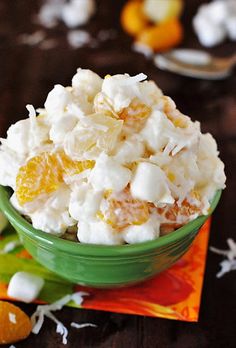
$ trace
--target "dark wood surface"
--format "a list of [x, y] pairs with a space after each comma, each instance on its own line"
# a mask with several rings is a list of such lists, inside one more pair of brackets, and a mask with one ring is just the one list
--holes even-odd
[[[55, 29], [47, 31], [47, 37], [59, 39], [57, 48], [46, 50], [17, 44], [17, 37], [22, 33], [31, 33], [40, 28], [31, 21], [41, 4], [40, 0], [0, 0], [0, 122], [1, 136], [5, 136], [6, 131], [10, 124], [27, 116], [25, 106], [28, 102], [38, 107], [43, 105], [46, 95], [56, 82], [68, 86], [77, 67], [90, 68], [102, 75], [127, 72], [131, 74], [143, 72], [156, 81], [166, 94], [174, 98], [180, 110], [201, 122], [203, 131], [212, 133], [218, 141], [221, 157], [226, 164], [227, 186], [214, 217], [210, 240], [210, 244], [222, 248], [226, 248], [226, 238], [231, 237], [236, 238], [236, 215], [235, 211], [236, 171], [236, 73], [224, 81], [215, 82], [194, 80], [158, 70], [152, 63], [130, 49], [131, 39], [121, 31], [119, 23], [119, 12], [125, 0], [99, 0], [97, 14], [86, 27], [94, 36], [101, 29], [115, 28], [118, 32], [117, 38], [103, 43], [97, 48], [85, 48], [73, 50], [66, 43], [66, 27], [62, 24]], [[103, 312], [65, 308], [57, 314], [59, 319], [69, 326], [71, 321], [82, 322], [91, 322], [97, 324], [98, 328], [86, 328], [82, 330], [70, 329], [67, 347], [137, 348], [175, 348], [236, 347], [236, 271], [226, 275], [221, 279], [214, 277], [219, 268], [220, 257], [210, 252], [208, 254], [199, 323], [176, 322], [168, 320]], [[56, 334], [54, 324], [47, 321], [39, 336], [31, 335], [26, 341], [15, 344], [17, 348], [41, 347], [63, 347], [60, 336]], [[191, 29], [191, 19], [202, 0], [187, 0], [183, 19], [185, 26], [185, 39], [183, 45], [189, 47], [200, 47]], [[211, 52], [222, 56], [232, 53], [236, 50], [236, 43], [227, 42], [215, 48]], [[35, 305], [20, 305], [29, 315], [34, 311]]]

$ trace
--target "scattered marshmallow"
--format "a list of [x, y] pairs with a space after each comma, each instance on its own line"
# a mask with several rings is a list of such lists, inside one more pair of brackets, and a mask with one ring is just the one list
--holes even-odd
[[67, 37], [68, 42], [71, 46], [73, 48], [78, 48], [82, 47], [87, 44], [91, 42], [91, 37], [89, 33], [84, 30], [72, 30], [68, 32]]
[[203, 46], [210, 47], [214, 46], [222, 42], [226, 38], [228, 37], [232, 40], [236, 40], [236, 2], [231, 0], [215, 0], [208, 4], [205, 4], [200, 7], [196, 15], [193, 20], [193, 26], [200, 42]]
[[8, 296], [24, 302], [29, 303], [35, 300], [39, 294], [44, 285], [44, 281], [41, 277], [31, 274], [27, 272], [17, 272], [11, 278], [9, 283], [7, 292]]
[[93, 14], [94, 14], [95, 10], [95, 4], [94, 0], [71, 0], [70, 2], [65, 4], [62, 8], [61, 17], [65, 24], [70, 28], [72, 28], [86, 24]]
[[42, 25], [48, 28], [52, 28], [56, 26], [59, 20], [63, 20], [66, 25], [70, 28], [72, 28], [86, 24], [94, 13], [96, 8], [94, 0], [70, 0], [68, 3], [64, 0], [47, 0], [41, 8], [38, 15], [38, 22]]

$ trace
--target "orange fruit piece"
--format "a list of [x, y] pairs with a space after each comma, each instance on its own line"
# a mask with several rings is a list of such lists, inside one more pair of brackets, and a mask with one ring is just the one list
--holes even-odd
[[128, 34], [136, 36], [138, 34], [146, 28], [149, 22], [147, 18], [143, 12], [143, 6], [142, 2], [138, 1], [128, 1], [123, 8], [121, 15], [121, 24], [123, 28]]
[[93, 161], [72, 161], [63, 151], [56, 153], [50, 153], [44, 152], [39, 155], [32, 158], [23, 166], [19, 170], [16, 180], [16, 195], [18, 200], [21, 205], [32, 201], [40, 195], [48, 194], [57, 190], [63, 181], [63, 175], [73, 175], [78, 174], [84, 170], [93, 167], [94, 163]]
[[145, 123], [151, 112], [151, 108], [145, 104], [140, 101], [140, 100], [136, 98], [131, 102], [129, 106], [123, 109], [119, 114], [119, 118], [123, 120], [124, 122], [123, 128], [124, 126], [124, 128], [132, 130], [132, 132], [138, 132], [141, 130]]
[[157, 25], [152, 26], [145, 29], [138, 35], [137, 40], [138, 43], [141, 43], [150, 47], [155, 51], [163, 51], [168, 49], [177, 45], [182, 41], [183, 35], [183, 29], [181, 23], [177, 18], [174, 18], [163, 22]]
[[190, 217], [190, 216], [201, 212], [201, 207], [193, 204], [191, 204], [185, 199], [180, 206], [175, 202], [172, 206], [168, 206], [164, 208], [158, 208], [158, 213], [165, 216], [165, 218], [172, 222], [176, 222], [179, 215], [180, 216]]
[[18, 307], [8, 302], [4, 301], [0, 301], [0, 344], [10, 344], [24, 339], [29, 336], [32, 329], [32, 325], [29, 317]]
[[108, 204], [108, 209], [102, 214], [102, 218], [105, 222], [109, 224], [114, 228], [121, 229], [129, 226], [130, 225], [140, 225], [146, 222], [149, 218], [149, 207], [147, 202], [136, 199], [133, 198], [128, 188], [115, 197], [111, 195], [107, 200]]

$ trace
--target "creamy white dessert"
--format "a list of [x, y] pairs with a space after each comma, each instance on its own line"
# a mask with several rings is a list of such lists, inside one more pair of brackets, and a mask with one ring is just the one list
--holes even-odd
[[79, 243], [110, 244], [136, 243], [151, 240], [170, 232], [203, 214], [207, 214], [216, 191], [225, 187], [224, 163], [219, 159], [216, 143], [211, 134], [201, 134], [199, 122], [194, 122], [177, 110], [173, 100], [165, 96], [153, 81], [147, 81], [144, 73], [132, 77], [127, 74], [107, 76], [103, 79], [90, 70], [78, 69], [72, 80], [72, 86], [66, 87], [57, 84], [48, 95], [44, 109], [34, 110], [33, 106], [28, 106], [29, 118], [19, 121], [9, 128], [6, 139], [1, 139], [0, 156], [0, 184], [11, 187], [14, 191], [10, 201], [18, 211], [29, 218], [35, 228], [60, 236], [76, 233]]

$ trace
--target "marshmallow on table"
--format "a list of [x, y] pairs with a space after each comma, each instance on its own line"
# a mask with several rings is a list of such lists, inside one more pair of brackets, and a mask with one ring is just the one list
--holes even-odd
[[39, 294], [44, 285], [44, 281], [41, 277], [25, 272], [17, 272], [11, 278], [9, 283], [7, 292], [8, 296], [24, 302], [29, 303], [35, 300]]
[[197, 35], [199, 40], [203, 46], [210, 47], [214, 46], [222, 42], [227, 36], [232, 40], [236, 40], [236, 2], [229, 0], [217, 0], [207, 4], [201, 5], [196, 15], [193, 20], [193, 26]]

